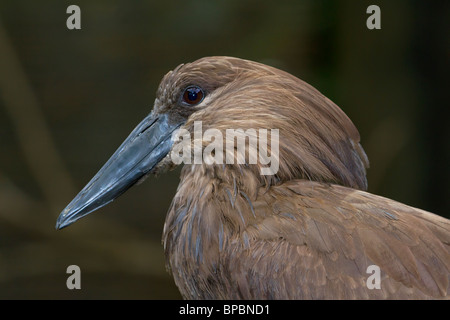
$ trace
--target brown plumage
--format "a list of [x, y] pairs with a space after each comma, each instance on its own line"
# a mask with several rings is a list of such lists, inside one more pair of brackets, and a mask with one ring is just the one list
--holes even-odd
[[[366, 169], [369, 163], [361, 145], [358, 131], [341, 109], [311, 86], [286, 72], [258, 63], [230, 57], [208, 57], [176, 68], [164, 77], [157, 92], [152, 119], [168, 116], [168, 123], [177, 123], [192, 133], [195, 121], [202, 121], [203, 131], [213, 128], [223, 132], [227, 129], [279, 129], [279, 170], [275, 175], [260, 175], [261, 164], [184, 164], [180, 183], [166, 218], [163, 235], [167, 265], [184, 299], [413, 299], [447, 298], [449, 294], [450, 262], [450, 221], [441, 217], [367, 192]], [[86, 207], [95, 201], [83, 199], [99, 178], [95, 178], [63, 212], [58, 221], [58, 227], [63, 227], [110, 201], [148, 173], [162, 172], [173, 165], [169, 153], [150, 168], [102, 203]], [[197, 104], [188, 106], [181, 101], [186, 88], [193, 85], [203, 90], [205, 98]], [[369, 289], [366, 284], [369, 265], [378, 265], [381, 271], [381, 289]]]

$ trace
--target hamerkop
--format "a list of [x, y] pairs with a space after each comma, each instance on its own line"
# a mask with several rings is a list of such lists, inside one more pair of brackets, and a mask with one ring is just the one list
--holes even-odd
[[[158, 89], [152, 112], [141, 122], [102, 168], [58, 217], [57, 228], [63, 228], [112, 201], [150, 173], [160, 173], [175, 166], [174, 157], [182, 155], [181, 180], [167, 215], [162, 237], [167, 265], [183, 297], [189, 299], [424, 299], [449, 297], [450, 253], [450, 221], [434, 214], [367, 192], [366, 170], [369, 162], [361, 145], [358, 131], [341, 109], [312, 86], [285, 72], [263, 64], [231, 57], [207, 57], [178, 67], [164, 76]], [[266, 160], [272, 154], [275, 171], [263, 174], [261, 169], [270, 167]], [[244, 136], [244, 153], [235, 146]], [[191, 160], [203, 152], [210, 157]], [[231, 141], [227, 140], [227, 130], [234, 131]], [[194, 132], [196, 125], [202, 125], [200, 135]], [[205, 138], [207, 130], [215, 136]], [[259, 139], [255, 147], [253, 138]]]

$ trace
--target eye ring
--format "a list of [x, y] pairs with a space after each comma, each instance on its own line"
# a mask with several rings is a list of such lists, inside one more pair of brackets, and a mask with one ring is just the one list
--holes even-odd
[[185, 89], [185, 90], [183, 94], [182, 99], [184, 103], [190, 105], [194, 105], [198, 104], [203, 101], [205, 95], [203, 90], [200, 87], [196, 86], [190, 86]]

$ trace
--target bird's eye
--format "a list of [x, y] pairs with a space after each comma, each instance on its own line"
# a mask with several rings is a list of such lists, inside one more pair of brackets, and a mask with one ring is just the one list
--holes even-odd
[[183, 101], [188, 104], [190, 105], [194, 105], [199, 103], [203, 100], [204, 96], [204, 93], [202, 89], [196, 86], [191, 86], [187, 88], [186, 88], [183, 94]]

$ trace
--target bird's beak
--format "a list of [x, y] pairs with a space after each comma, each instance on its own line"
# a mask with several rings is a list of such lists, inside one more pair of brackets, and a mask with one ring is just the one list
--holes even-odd
[[153, 169], [169, 152], [172, 146], [173, 142], [171, 138], [173, 132], [183, 123], [171, 123], [167, 115], [155, 115], [151, 113], [139, 124], [100, 170], [92, 179], [61, 213], [57, 220], [56, 227], [58, 229], [64, 228], [95, 210], [104, 206], [118, 197]]

